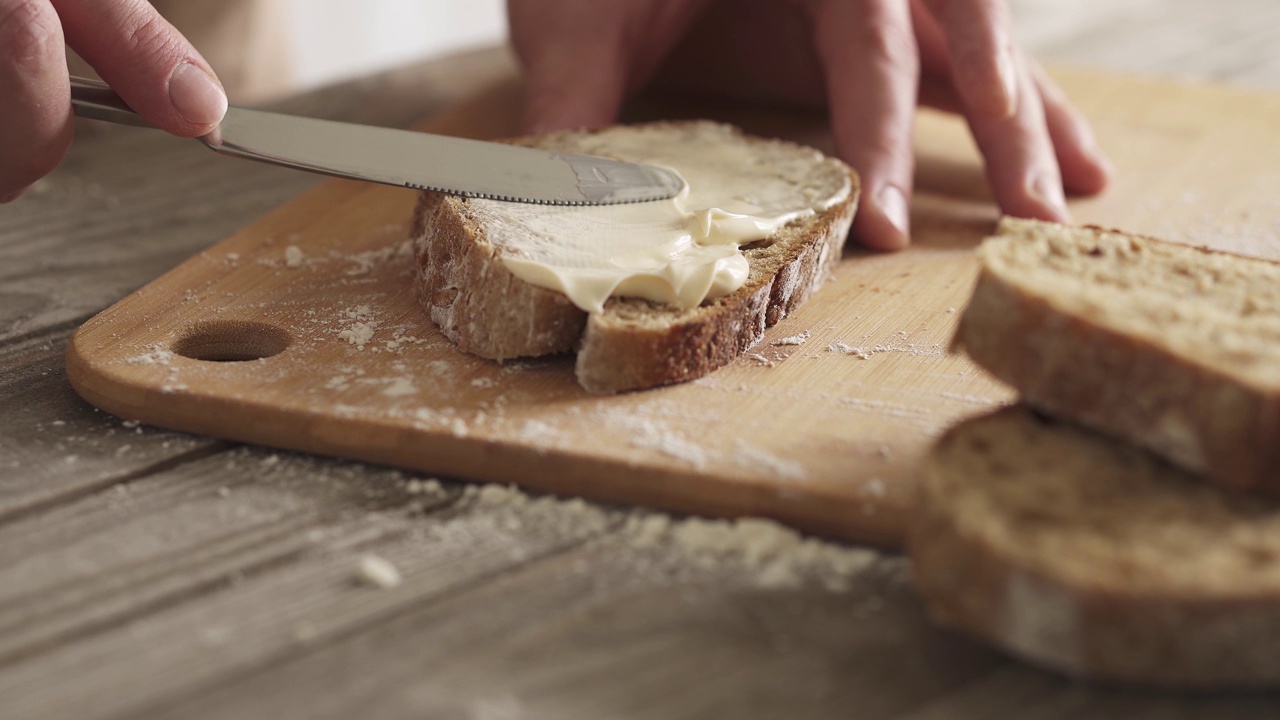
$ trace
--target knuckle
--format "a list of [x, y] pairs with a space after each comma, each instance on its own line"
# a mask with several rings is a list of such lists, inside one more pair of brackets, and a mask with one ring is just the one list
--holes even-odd
[[905, 133], [886, 132], [867, 138], [863, 142], [863, 151], [867, 156], [881, 159], [883, 166], [878, 168], [883, 174], [896, 176], [901, 174], [898, 167], [903, 164], [904, 159], [911, 157], [912, 148], [909, 136]]
[[914, 64], [917, 60], [917, 50], [915, 40], [909, 25], [901, 22], [896, 10], [882, 0], [873, 0], [865, 3], [863, 20], [853, 28], [853, 40], [861, 45], [875, 60], [897, 64]]
[[124, 47], [130, 54], [149, 53], [158, 45], [163, 46], [165, 41], [162, 23], [156, 14], [139, 15], [130, 19], [130, 26], [127, 31]]
[[59, 57], [62, 51], [61, 25], [51, 6], [41, 0], [0, 0], [0, 55], [5, 61], [22, 69], [40, 68], [52, 58]]
[[129, 64], [140, 70], [158, 65], [172, 65], [178, 61], [178, 42], [172, 27], [157, 13], [144, 3], [145, 9], [137, 12], [127, 23], [122, 47]]

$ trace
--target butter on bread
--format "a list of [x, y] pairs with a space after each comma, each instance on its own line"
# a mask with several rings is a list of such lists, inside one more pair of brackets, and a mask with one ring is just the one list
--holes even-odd
[[562, 133], [516, 140], [521, 144], [547, 149], [610, 155], [609, 134], [644, 134], [656, 144], [677, 149], [700, 143], [731, 143], [751, 160], [766, 164], [774, 157], [811, 158], [814, 173], [829, 173], [836, 168], [849, 191], [836, 203], [790, 222], [765, 239], [742, 248], [746, 261], [745, 283], [733, 291], [684, 310], [673, 304], [631, 297], [610, 297], [598, 313], [580, 309], [563, 293], [517, 278], [504, 259], [520, 238], [509, 235], [516, 224], [496, 221], [494, 205], [481, 206], [462, 198], [423, 192], [417, 207], [414, 232], [420, 302], [444, 334], [462, 350], [497, 361], [577, 352], [575, 373], [581, 386], [594, 393], [611, 393], [655, 387], [695, 379], [729, 363], [762, 339], [765, 328], [778, 322], [816, 290], [840, 256], [857, 203], [858, 182], [847, 166], [804, 147], [780, 141], [751, 138], [727, 126], [706, 122], [671, 122], [612, 128], [597, 132]]
[[958, 425], [944, 435], [921, 465], [917, 503], [909, 522], [907, 542], [914, 582], [932, 616], [943, 624], [992, 643], [1027, 661], [1068, 674], [1107, 681], [1175, 687], [1266, 686], [1280, 684], [1280, 502], [1212, 486], [1147, 452], [1083, 428], [1049, 419], [1019, 405]]
[[1006, 218], [979, 250], [981, 272], [971, 300], [960, 320], [954, 343], [985, 369], [1017, 389], [1026, 404], [1144, 447], [1189, 470], [1225, 486], [1280, 494], [1280, 264], [1101, 229]]

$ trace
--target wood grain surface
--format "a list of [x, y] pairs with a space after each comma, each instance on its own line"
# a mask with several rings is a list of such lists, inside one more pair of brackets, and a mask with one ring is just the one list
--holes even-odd
[[[88, 323], [71, 342], [68, 372], [74, 387], [95, 405], [128, 419], [235, 440], [359, 459], [459, 477], [510, 483], [548, 492], [705, 515], [774, 517], [805, 531], [852, 540], [895, 543], [909, 496], [910, 467], [932, 436], [957, 418], [1005, 397], [1004, 391], [960, 359], [948, 356], [945, 344], [972, 277], [968, 251], [986, 223], [950, 223], [946, 217], [921, 217], [917, 249], [894, 256], [851, 255], [823, 291], [739, 362], [697, 382], [610, 397], [591, 396], [576, 385], [571, 357], [500, 365], [459, 352], [439, 333], [415, 301], [412, 251], [406, 241], [415, 194], [407, 191], [337, 181], [326, 183], [150, 284]], [[506, 82], [445, 114], [426, 129], [475, 131], [482, 119], [499, 120], [494, 135], [514, 133], [520, 94]], [[221, 338], [242, 347], [244, 358], [283, 351], [249, 362], [210, 362], [206, 344]]]
[[[896, 545], [911, 505], [914, 467], [937, 434], [958, 420], [1009, 400], [1008, 391], [946, 348], [976, 271], [971, 251], [994, 222], [977, 155], [958, 120], [930, 114], [917, 123], [918, 183], [912, 248], [892, 255], [850, 251], [822, 290], [739, 361], [696, 382], [613, 397], [592, 397], [575, 385], [571, 358], [499, 365], [456, 351], [415, 302], [412, 250], [406, 239], [415, 195], [405, 190], [338, 181], [326, 183], [180, 266], [87, 323], [71, 343], [68, 372], [73, 385], [91, 403], [125, 418], [222, 438], [331, 455], [593, 499], [712, 516], [765, 516], [824, 537]], [[1060, 72], [1058, 78], [1093, 121], [1123, 180], [1103, 198], [1078, 205], [1078, 220], [1280, 258], [1280, 241], [1269, 226], [1232, 232], [1196, 228], [1193, 208], [1205, 204], [1247, 218], [1274, 219], [1279, 209], [1280, 147], [1268, 140], [1280, 121], [1280, 103], [1268, 95]], [[519, 88], [502, 82], [439, 117], [423, 129], [500, 136], [517, 132]], [[742, 123], [829, 147], [832, 141], [799, 117], [741, 117]], [[693, 114], [725, 115], [717, 108], [696, 108]]]
[[[225, 442], [133, 424], [91, 409], [68, 386], [62, 358], [73, 329], [123, 296], [316, 184], [309, 176], [217, 157], [198, 146], [140, 131], [83, 124], [69, 160], [26, 199], [0, 209], [0, 602], [0, 718], [423, 717], [460, 718], [862, 718], [902, 720], [1021, 718], [1236, 720], [1274, 718], [1280, 701], [1275, 694], [1167, 694], [1089, 686], [1040, 672], [931, 627], [911, 593], [902, 559], [845, 545], [822, 545], [846, 564], [841, 573], [815, 568], [800, 583], [755, 572], [740, 538], [700, 552], [670, 538], [640, 542], [633, 525], [655, 517], [636, 510], [540, 498], [521, 505], [487, 501], [456, 481], [423, 487], [424, 475]], [[1275, 52], [1280, 6], [1270, 0], [1135, 0], [1131, 2], [1020, 0], [1012, 3], [1026, 38], [1042, 59], [1108, 69], [1280, 89]], [[502, 52], [480, 52], [434, 62], [298, 98], [286, 108], [305, 114], [406, 126], [512, 73], [510, 58]], [[1146, 229], [1185, 239], [1216, 238], [1265, 244], [1275, 236], [1276, 211], [1241, 212], [1236, 200], [1203, 187], [1192, 167], [1151, 184]], [[359, 560], [376, 553], [399, 566], [404, 582], [385, 590], [357, 582]], [[1121, 220], [1129, 210], [1106, 197], [1074, 205], [1079, 216]], [[1115, 126], [1106, 131], [1113, 155], [1141, 154], [1148, 140]], [[1234, 91], [1212, 89], [1195, 114], [1212, 114]], [[1259, 180], [1250, 198], [1276, 194]], [[1212, 168], [1218, 160], [1202, 151], [1198, 161]]]

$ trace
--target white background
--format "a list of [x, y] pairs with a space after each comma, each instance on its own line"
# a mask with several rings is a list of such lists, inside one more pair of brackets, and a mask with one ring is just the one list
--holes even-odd
[[352, 77], [473, 46], [497, 43], [506, 37], [505, 2], [501, 0], [283, 0], [289, 17], [287, 25], [293, 52], [293, 76], [298, 85], [306, 87]]

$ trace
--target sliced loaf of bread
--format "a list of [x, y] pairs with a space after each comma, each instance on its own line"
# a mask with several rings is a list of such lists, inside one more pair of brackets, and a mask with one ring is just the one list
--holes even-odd
[[915, 584], [935, 619], [1040, 665], [1077, 676], [1120, 682], [1192, 687], [1257, 686], [1280, 683], [1280, 502], [1208, 485], [1144, 451], [1077, 426], [1053, 421], [1019, 405], [958, 426], [946, 433], [922, 465], [918, 503], [907, 534]]
[[594, 393], [612, 393], [653, 387], [695, 379], [732, 361], [762, 339], [765, 328], [778, 322], [816, 291], [841, 253], [858, 199], [857, 177], [843, 163], [792, 143], [748, 137], [732, 127], [708, 122], [672, 122], [612, 128], [597, 132], [564, 133], [521, 139], [518, 143], [539, 148], [629, 158], [610, 151], [610, 139], [622, 134], [646, 133], [653, 144], [678, 157], [682, 148], [708, 143], [734, 143], [748, 150], [752, 161], [743, 171], [768, 172], [778, 158], [803, 158], [810, 176], [847, 180], [852, 190], [829, 208], [792, 221], [770, 237], [742, 248], [750, 266], [746, 283], [736, 291], [688, 309], [637, 298], [609, 298], [602, 312], [584, 312], [560, 292], [533, 285], [518, 278], [502, 263], [503, 254], [520, 245], [521, 238], [512, 236], [512, 224], [500, 221], [501, 205], [424, 192], [417, 209], [414, 233], [419, 274], [418, 293], [421, 303], [444, 334], [462, 350], [496, 360], [577, 352], [575, 375], [582, 386]]
[[1016, 388], [1025, 403], [1148, 448], [1181, 466], [1227, 486], [1280, 493], [1280, 264], [1105, 230], [1006, 218], [980, 249], [981, 272], [971, 300], [960, 321], [954, 343], [985, 369]]

